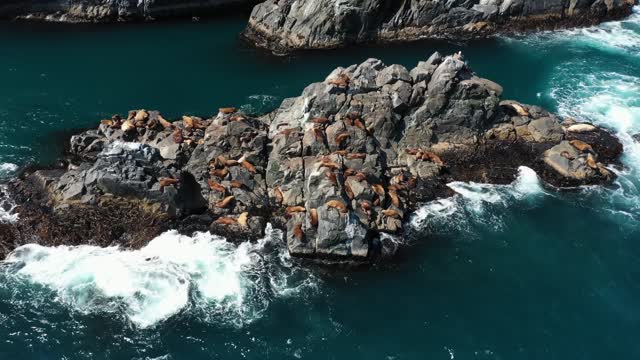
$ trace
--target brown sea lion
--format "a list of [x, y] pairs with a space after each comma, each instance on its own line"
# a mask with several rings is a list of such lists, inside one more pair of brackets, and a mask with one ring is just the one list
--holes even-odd
[[335, 140], [338, 145], [342, 145], [346, 140], [350, 138], [350, 134], [348, 133], [342, 133], [338, 135], [337, 135], [335, 139]]
[[354, 126], [366, 132], [366, 133], [370, 133], [369, 132], [365, 125], [362, 121], [361, 119], [358, 119], [354, 120]]
[[349, 184], [347, 183], [345, 183], [344, 186], [345, 192], [347, 195], [349, 199], [354, 199], [355, 196]]
[[228, 196], [221, 200], [216, 203], [216, 207], [220, 208], [224, 208], [228, 206], [235, 198], [235, 197], [231, 195], [232, 196]]
[[122, 131], [126, 133], [127, 132], [129, 132], [135, 130], [136, 128], [135, 124], [130, 120], [126, 120], [126, 121], [122, 123], [121, 128]]
[[360, 205], [361, 209], [367, 213], [370, 213], [372, 209], [372, 205], [369, 201], [365, 200], [364, 200], [360, 202]]
[[136, 122], [141, 121], [143, 122], [148, 120], [149, 116], [149, 114], [144, 110], [139, 110], [141, 111], [137, 111], [134, 117], [134, 119]]
[[290, 206], [285, 209], [286, 214], [289, 215], [296, 213], [306, 212], [306, 208], [302, 206]]
[[348, 210], [345, 204], [342, 202], [338, 200], [331, 200], [324, 204], [329, 208], [334, 208], [338, 210], [343, 213], [347, 213], [349, 211]]
[[236, 112], [238, 110], [234, 107], [222, 107], [224, 108], [219, 108], [219, 112], [223, 114], [231, 114]]
[[562, 151], [560, 155], [565, 158], [571, 160], [575, 159], [574, 158], [570, 153], [566, 151]]
[[286, 136], [288, 136], [292, 134], [293, 133], [298, 131], [298, 129], [294, 128], [288, 128], [279, 132], [279, 134]]
[[381, 197], [383, 197], [385, 196], [385, 192], [384, 187], [380, 184], [372, 184], [371, 187], [373, 191]]
[[443, 166], [445, 164], [444, 163], [439, 156], [432, 152], [424, 152], [422, 155], [422, 160], [429, 161], [433, 162], [434, 163], [439, 166]]
[[580, 151], [584, 152], [585, 151], [593, 151], [593, 150], [592, 146], [580, 140], [575, 139], [568, 142], [572, 145], [572, 146]]
[[109, 119], [105, 119], [100, 121], [101, 125], [104, 125], [110, 127], [113, 125], [114, 121]]
[[283, 198], [284, 198], [283, 194], [279, 187], [276, 187], [274, 190], [274, 195], [276, 199], [277, 202], [281, 204], [283, 202]]
[[321, 141], [325, 139], [325, 135], [323, 131], [321, 129], [314, 127], [313, 129], [313, 133], [316, 140], [320, 140]]
[[401, 214], [396, 210], [390, 209], [385, 209], [387, 210], [382, 210], [382, 214], [388, 217], [396, 218], [399, 219], [401, 218]]
[[337, 184], [337, 179], [336, 174], [331, 171], [332, 170], [327, 169], [324, 173], [325, 177], [335, 185]]
[[309, 213], [310, 217], [311, 223], [314, 227], [317, 227], [318, 223], [318, 214], [317, 209], [313, 208], [315, 209], [310, 209]]
[[214, 190], [220, 192], [224, 194], [226, 190], [225, 190], [224, 186], [223, 186], [220, 184], [211, 179], [209, 179], [208, 182], [208, 184], [211, 190]]
[[400, 207], [400, 200], [398, 196], [396, 191], [391, 191], [391, 189], [388, 193], [391, 200], [392, 205], [398, 208]]
[[356, 174], [356, 170], [351, 168], [347, 168], [344, 172], [344, 176], [347, 177], [352, 176]]
[[242, 121], [246, 120], [246, 117], [242, 115], [239, 114], [237, 115], [232, 116], [228, 119], [231, 121]]
[[332, 153], [338, 155], [343, 156], [347, 155], [348, 151], [346, 150], [337, 150]]
[[302, 224], [300, 223], [298, 224], [296, 224], [293, 229], [293, 234], [298, 240], [302, 240], [304, 237], [304, 233], [302, 229]]
[[219, 224], [228, 225], [233, 225], [238, 223], [238, 220], [228, 217], [221, 217], [215, 220], [215, 222]]
[[244, 184], [242, 182], [235, 180], [234, 180], [230, 182], [231, 189], [232, 188], [236, 188], [238, 189], [243, 188]]
[[165, 119], [162, 115], [158, 115], [157, 118], [160, 124], [164, 129], [168, 129], [173, 127], [172, 123]]
[[174, 142], [178, 144], [182, 143], [184, 139], [183, 138], [182, 130], [178, 128], [176, 128], [172, 135], [173, 137]]
[[594, 169], [598, 169], [598, 166], [596, 161], [592, 154], [588, 154], [587, 158], [586, 159], [586, 163], [590, 168]]
[[321, 161], [320, 167], [326, 167], [328, 168], [337, 170], [341, 168], [338, 164], [326, 158], [323, 158]]
[[362, 153], [350, 153], [346, 155], [346, 158], [350, 160], [357, 159], [366, 159], [367, 155], [368, 154]]
[[177, 184], [180, 182], [179, 179], [169, 178], [160, 178], [159, 181], [161, 187], [163, 187]]
[[405, 152], [410, 155], [415, 155], [417, 154], [419, 150], [414, 148], [409, 148], [405, 149]]
[[407, 181], [408, 186], [411, 188], [415, 188], [417, 186], [417, 182], [418, 180], [416, 176], [411, 176]]
[[252, 174], [256, 174], [257, 172], [256, 168], [251, 163], [246, 160], [245, 160], [241, 162], [242, 167], [243, 167]]

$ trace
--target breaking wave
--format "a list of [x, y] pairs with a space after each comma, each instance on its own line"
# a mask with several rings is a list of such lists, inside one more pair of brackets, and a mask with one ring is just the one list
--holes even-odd
[[16, 207], [16, 203], [10, 198], [6, 188], [6, 186], [0, 185], [0, 223], [12, 223], [18, 221], [18, 215], [16, 211], [15, 212]]
[[492, 211], [495, 206], [505, 208], [517, 202], [535, 204], [536, 199], [547, 194], [543, 188], [539, 178], [535, 171], [522, 165], [518, 170], [518, 175], [515, 181], [508, 185], [498, 185], [469, 182], [453, 182], [446, 185], [458, 194], [449, 198], [435, 200], [426, 204], [415, 212], [411, 221], [412, 227], [420, 230], [427, 229], [433, 231], [437, 231], [434, 226], [440, 227], [444, 223], [462, 230], [469, 224], [469, 220], [486, 225], [496, 230], [502, 230], [503, 224], [500, 211]]
[[274, 299], [295, 296], [303, 296], [317, 287], [317, 280], [306, 270], [293, 266], [281, 240], [282, 233], [268, 225], [265, 237], [255, 243], [245, 242], [239, 245], [232, 244], [221, 237], [202, 232], [189, 236], [180, 235], [175, 230], [164, 233], [139, 250], [124, 250], [117, 247], [102, 248], [88, 245], [48, 247], [32, 244], [18, 248], [8, 256], [4, 264], [3, 274], [5, 286], [19, 286], [23, 284], [37, 284], [55, 292], [57, 301], [82, 314], [104, 313], [123, 317], [138, 328], [148, 328], [183, 312], [188, 312], [203, 320], [240, 327], [259, 318]]

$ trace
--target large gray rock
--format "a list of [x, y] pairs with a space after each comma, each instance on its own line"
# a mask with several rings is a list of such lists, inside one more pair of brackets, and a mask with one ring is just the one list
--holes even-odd
[[588, 25], [630, 14], [635, 0], [613, 0], [609, 1], [595, 0], [576, 1], [562, 0], [474, 0], [469, 1], [377, 0], [266, 0], [254, 8], [244, 35], [257, 45], [277, 51], [286, 51], [298, 49], [318, 49], [338, 47], [356, 43], [374, 41], [403, 41], [427, 38], [469, 38], [486, 36], [501, 31], [523, 30]]

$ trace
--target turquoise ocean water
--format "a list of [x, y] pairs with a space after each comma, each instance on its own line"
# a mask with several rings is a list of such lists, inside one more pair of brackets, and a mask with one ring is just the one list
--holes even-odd
[[[524, 167], [512, 185], [503, 186], [461, 183], [450, 184], [460, 196], [427, 204], [413, 217], [407, 247], [393, 264], [352, 272], [328, 272], [297, 266], [282, 249], [279, 231], [271, 231], [258, 243], [236, 246], [205, 233], [189, 237], [167, 232], [139, 251], [87, 247], [18, 249], [0, 268], [0, 359], [605, 359], [640, 359], [640, 145], [630, 137], [640, 131], [640, 11], [626, 20], [589, 28], [463, 43], [428, 42], [298, 54], [291, 57], [273, 57], [242, 45], [236, 37], [246, 21], [240, 16], [195, 23], [161, 23], [144, 25], [86, 26], [0, 24], [0, 178], [10, 178], [22, 165], [54, 163], [71, 131], [92, 126], [101, 118], [136, 108], [158, 109], [172, 118], [184, 113], [210, 115], [222, 106], [242, 106], [246, 111], [258, 113], [274, 109], [284, 97], [297, 96], [308, 83], [321, 80], [335, 67], [358, 63], [371, 56], [410, 67], [436, 50], [446, 54], [461, 50], [476, 73], [503, 84], [505, 96], [611, 128], [625, 143], [624, 169], [618, 169], [618, 182], [607, 188], [584, 188], [574, 192], [558, 192], [539, 183], [534, 172]], [[5, 199], [0, 218], [11, 221], [10, 200]]]

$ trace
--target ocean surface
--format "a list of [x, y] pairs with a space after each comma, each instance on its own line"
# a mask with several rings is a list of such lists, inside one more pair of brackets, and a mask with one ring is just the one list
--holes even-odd
[[[85, 246], [50, 248], [32, 245], [17, 249], [0, 267], [0, 359], [510, 359], [640, 359], [640, 146], [630, 135], [640, 132], [640, 11], [627, 20], [584, 29], [536, 34], [465, 43], [429, 42], [299, 54], [291, 57], [274, 57], [242, 45], [236, 37], [246, 21], [241, 17], [229, 17], [197, 23], [183, 22], [109, 26], [0, 24], [0, 178], [9, 179], [21, 166], [54, 163], [71, 132], [94, 125], [103, 117], [137, 108], [158, 109], [171, 118], [185, 113], [211, 115], [224, 106], [241, 106], [245, 111], [259, 113], [275, 108], [283, 98], [298, 95], [308, 83], [321, 80], [336, 66], [354, 64], [373, 56], [410, 68], [436, 50], [446, 54], [461, 50], [473, 69], [480, 75], [504, 85], [505, 96], [608, 127], [619, 135], [625, 145], [624, 166], [612, 187], [560, 192], [541, 184], [533, 170], [524, 167], [511, 185], [498, 186], [470, 183], [449, 184], [460, 195], [424, 205], [412, 219], [406, 247], [394, 263], [356, 271], [324, 271], [297, 265], [284, 251], [280, 232], [269, 228], [263, 240], [237, 246], [204, 232], [185, 237], [168, 231], [137, 251]], [[0, 199], [1, 221], [15, 221], [10, 199]]]

